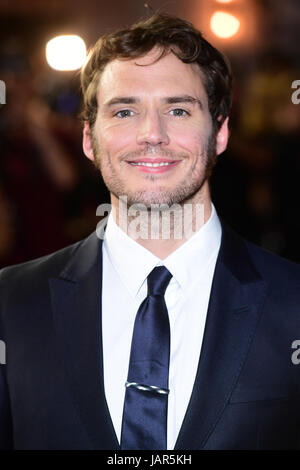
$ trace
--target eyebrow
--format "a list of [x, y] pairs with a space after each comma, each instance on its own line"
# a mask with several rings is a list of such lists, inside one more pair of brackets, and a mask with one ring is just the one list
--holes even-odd
[[128, 96], [130, 97], [117, 97], [113, 98], [105, 103], [104, 104], [105, 107], [107, 108], [112, 106], [116, 104], [134, 104], [139, 102], [139, 100], [137, 98]]
[[199, 105], [200, 109], [203, 109], [203, 105], [201, 101], [197, 98], [193, 97], [189, 95], [183, 95], [179, 96], [173, 96], [162, 99], [168, 104], [186, 103], [190, 103], [192, 104], [196, 103]]
[[[189, 95], [182, 95], [178, 96], [172, 96], [163, 98], [162, 101], [166, 103], [166, 104], [189, 103], [193, 104], [196, 103], [199, 105], [200, 109], [203, 109], [203, 105], [201, 101], [199, 99]], [[114, 105], [125, 104], [136, 104], [140, 102], [140, 99], [136, 97], [132, 96], [125, 96], [123, 97], [119, 96], [121, 97], [116, 97], [111, 99], [104, 104], [104, 108], [108, 108]]]

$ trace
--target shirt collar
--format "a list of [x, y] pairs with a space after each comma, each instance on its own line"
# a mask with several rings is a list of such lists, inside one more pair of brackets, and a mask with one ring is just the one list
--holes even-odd
[[212, 211], [210, 217], [206, 223], [182, 245], [163, 260], [157, 257], [126, 234], [115, 222], [112, 212], [109, 215], [104, 240], [104, 248], [108, 255], [113, 266], [117, 272], [121, 280], [133, 297], [135, 297], [149, 274], [156, 265], [163, 265], [167, 268], [183, 290], [187, 290], [199, 277], [204, 272], [212, 260], [216, 259], [220, 247], [222, 230], [219, 218], [212, 203]]
[[184, 292], [206, 272], [209, 265], [216, 260], [221, 243], [222, 230], [220, 221], [214, 206], [211, 202], [212, 211], [208, 221], [182, 245], [163, 260], [163, 263], [177, 281]]

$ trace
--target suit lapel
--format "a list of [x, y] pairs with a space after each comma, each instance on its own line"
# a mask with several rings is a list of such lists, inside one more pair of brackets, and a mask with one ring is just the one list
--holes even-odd
[[205, 329], [199, 363], [192, 394], [189, 404], [176, 444], [175, 449], [203, 449], [208, 439], [224, 410], [237, 381], [244, 362], [260, 316], [265, 296], [265, 285], [253, 266], [244, 241], [227, 228], [223, 227], [222, 242], [216, 266], [209, 304]]
[[59, 277], [50, 279], [50, 285], [55, 325], [64, 362], [70, 394], [94, 449], [118, 449], [119, 445], [113, 427], [104, 393], [101, 307], [102, 279], [102, 243], [94, 233], [83, 242]]

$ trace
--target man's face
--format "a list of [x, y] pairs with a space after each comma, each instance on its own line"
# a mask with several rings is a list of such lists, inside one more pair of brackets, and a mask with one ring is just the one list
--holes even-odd
[[184, 64], [172, 52], [155, 62], [160, 50], [154, 49], [144, 57], [130, 60], [114, 60], [107, 65], [102, 74], [98, 88], [98, 110], [95, 124], [91, 133], [87, 123], [84, 132], [83, 146], [86, 156], [95, 161], [111, 194], [113, 204], [121, 196], [127, 195], [128, 204], [143, 203], [148, 207], [152, 204], [179, 204], [193, 200], [202, 201], [204, 192], [208, 191], [207, 170], [209, 160], [226, 148], [228, 132], [226, 119], [217, 135], [213, 135], [213, 128], [208, 106], [207, 95], [203, 85], [200, 72], [196, 65]]

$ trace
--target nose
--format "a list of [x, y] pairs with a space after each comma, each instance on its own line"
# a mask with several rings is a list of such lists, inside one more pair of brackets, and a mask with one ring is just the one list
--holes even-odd
[[137, 144], [144, 145], [146, 144], [155, 145], [165, 144], [166, 146], [169, 142], [169, 139], [165, 125], [159, 114], [154, 111], [146, 114], [141, 119], [138, 127], [137, 136]]

